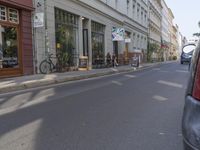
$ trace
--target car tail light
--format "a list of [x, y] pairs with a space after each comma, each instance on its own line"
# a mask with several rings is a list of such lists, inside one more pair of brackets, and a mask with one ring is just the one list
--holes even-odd
[[195, 79], [194, 81], [193, 92], [192, 96], [196, 99], [198, 99], [200, 102], [200, 60], [199, 58], [196, 70]]

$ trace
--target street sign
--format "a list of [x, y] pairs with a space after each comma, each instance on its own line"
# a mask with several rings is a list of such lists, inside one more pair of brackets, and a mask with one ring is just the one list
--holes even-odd
[[42, 12], [38, 13], [35, 13], [34, 20], [34, 26], [35, 28], [44, 27], [44, 13]]

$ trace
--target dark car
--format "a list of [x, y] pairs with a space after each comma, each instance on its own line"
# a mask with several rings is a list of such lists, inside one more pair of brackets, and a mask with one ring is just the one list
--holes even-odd
[[183, 116], [182, 121], [182, 130], [184, 145], [185, 150], [200, 150], [200, 43], [199, 43], [194, 52], [194, 54], [191, 62], [190, 75], [188, 84], [185, 97], [185, 104]]
[[186, 63], [190, 63], [190, 61], [191, 61], [194, 50], [196, 47], [196, 45], [194, 44], [187, 44], [189, 45], [185, 45], [182, 49], [181, 58], [180, 60], [181, 64]]

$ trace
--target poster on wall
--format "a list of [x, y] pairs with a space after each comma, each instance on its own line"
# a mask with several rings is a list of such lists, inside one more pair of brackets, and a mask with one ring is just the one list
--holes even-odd
[[119, 28], [113, 27], [112, 30], [112, 41], [124, 41], [124, 37], [125, 29], [123, 28]]
[[34, 26], [35, 28], [44, 27], [44, 13], [40, 12], [41, 13], [36, 13], [34, 17]]

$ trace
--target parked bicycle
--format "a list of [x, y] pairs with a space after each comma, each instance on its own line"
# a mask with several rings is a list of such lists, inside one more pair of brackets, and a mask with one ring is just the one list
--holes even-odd
[[53, 57], [53, 54], [47, 54], [49, 55], [45, 58], [46, 59], [41, 62], [39, 67], [40, 73], [45, 74], [52, 73], [52, 72], [57, 70], [57, 62], [55, 65], [52, 60], [52, 59], [56, 59], [58, 57]]

